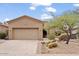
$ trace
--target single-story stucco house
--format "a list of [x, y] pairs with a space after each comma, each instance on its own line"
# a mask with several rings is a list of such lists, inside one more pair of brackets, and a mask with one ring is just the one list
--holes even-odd
[[6, 32], [8, 30], [8, 26], [4, 25], [5, 24], [0, 24], [0, 32]]
[[14, 40], [27, 40], [28, 38], [28, 40], [32, 39], [37, 40], [41, 40], [43, 37], [43, 22], [37, 19], [33, 18], [29, 16], [24, 16], [26, 15], [19, 17], [15, 19], [11, 20], [7, 22], [8, 24], [8, 33], [9, 39]]

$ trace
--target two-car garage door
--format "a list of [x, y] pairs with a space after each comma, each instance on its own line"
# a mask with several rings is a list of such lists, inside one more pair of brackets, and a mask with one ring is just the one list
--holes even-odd
[[38, 39], [39, 39], [39, 32], [38, 28], [15, 28], [17, 29], [13, 29], [13, 35], [12, 33], [13, 39], [21, 40], [19, 39], [24, 40], [26, 40], [29, 39], [27, 40], [31, 39], [35, 39], [33, 40]]

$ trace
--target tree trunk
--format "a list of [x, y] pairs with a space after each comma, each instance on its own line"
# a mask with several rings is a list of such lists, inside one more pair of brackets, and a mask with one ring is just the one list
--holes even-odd
[[69, 44], [69, 40], [71, 39], [71, 35], [69, 35], [67, 40], [66, 43], [67, 44]]
[[68, 38], [66, 42], [66, 44], [69, 44], [70, 38], [71, 40], [72, 32], [71, 28], [69, 28], [69, 33]]

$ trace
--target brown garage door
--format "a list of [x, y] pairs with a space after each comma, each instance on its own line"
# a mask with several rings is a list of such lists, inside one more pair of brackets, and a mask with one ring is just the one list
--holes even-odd
[[27, 29], [13, 29], [13, 39], [22, 40], [28, 40], [26, 39], [30, 40], [28, 39], [35, 39], [33, 40], [38, 39], [38, 37], [39, 33], [37, 32], [39, 32], [38, 29], [34, 29], [31, 28]]

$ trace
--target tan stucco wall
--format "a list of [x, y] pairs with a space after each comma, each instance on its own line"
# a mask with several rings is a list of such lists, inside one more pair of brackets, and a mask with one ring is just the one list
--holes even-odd
[[35, 21], [37, 20], [30, 20], [32, 19], [25, 17], [21, 17], [23, 18], [19, 18], [19, 20], [12, 21], [8, 23], [9, 31], [9, 39], [12, 39], [12, 36], [13, 28], [38, 28], [39, 30], [39, 39], [42, 39], [43, 35], [42, 31], [43, 29], [43, 24], [40, 22]]

